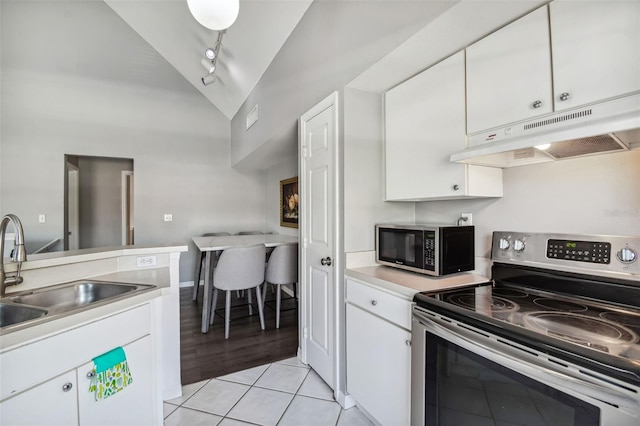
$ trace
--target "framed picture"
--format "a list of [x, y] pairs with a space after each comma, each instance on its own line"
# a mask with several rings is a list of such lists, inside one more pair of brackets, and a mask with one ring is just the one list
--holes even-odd
[[298, 176], [280, 181], [280, 226], [295, 228], [298, 228], [299, 201]]

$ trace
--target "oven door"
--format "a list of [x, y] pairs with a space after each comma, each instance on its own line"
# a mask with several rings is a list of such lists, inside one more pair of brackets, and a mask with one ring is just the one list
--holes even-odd
[[613, 426], [640, 425], [640, 409], [638, 405], [638, 390], [626, 384], [618, 383], [562, 361], [550, 359], [547, 355], [450, 319], [416, 306], [414, 310], [412, 329], [412, 425], [462, 425], [466, 426], [504, 424], [530, 425]]

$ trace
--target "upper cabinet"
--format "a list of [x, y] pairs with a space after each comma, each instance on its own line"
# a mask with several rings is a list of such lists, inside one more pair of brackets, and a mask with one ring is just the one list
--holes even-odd
[[557, 0], [532, 12], [491, 34], [467, 48], [467, 135], [554, 112], [577, 107], [639, 91], [640, 85], [640, 1], [577, 1]]
[[550, 4], [550, 17], [553, 63], [553, 74], [555, 110], [559, 111], [640, 90], [640, 1], [560, 1], [556, 0]]
[[464, 52], [461, 51], [390, 90], [385, 95], [385, 134], [386, 200], [408, 201], [432, 199], [450, 199], [468, 197], [502, 197], [502, 169], [452, 163], [448, 160], [452, 153], [464, 149], [466, 144], [465, 117]]
[[486, 129], [552, 112], [551, 61], [547, 7], [544, 6], [484, 38], [466, 49], [467, 114], [467, 133], [471, 134]]

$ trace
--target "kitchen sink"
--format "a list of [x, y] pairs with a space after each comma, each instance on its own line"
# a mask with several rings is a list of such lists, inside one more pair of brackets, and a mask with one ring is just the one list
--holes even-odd
[[3, 327], [27, 321], [45, 316], [47, 314], [47, 310], [26, 306], [22, 306], [0, 303], [0, 327]]
[[134, 285], [110, 283], [84, 282], [71, 285], [66, 285], [61, 287], [48, 289], [10, 298], [13, 303], [36, 306], [50, 309], [57, 311], [71, 309], [119, 296], [136, 290], [138, 286]]
[[107, 304], [136, 294], [154, 289], [154, 285], [120, 283], [82, 280], [8, 295], [0, 300], [0, 307], [1, 319], [0, 326], [3, 332], [39, 322], [51, 320], [91, 308], [95, 306]]

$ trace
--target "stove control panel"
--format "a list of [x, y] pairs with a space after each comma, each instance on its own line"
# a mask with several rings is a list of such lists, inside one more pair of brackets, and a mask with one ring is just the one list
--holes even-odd
[[640, 262], [639, 258], [640, 244], [640, 236], [585, 235], [573, 234], [506, 232], [494, 232], [491, 257], [494, 262], [511, 263], [587, 273], [606, 274], [615, 273], [630, 274], [640, 281]]
[[609, 264], [611, 259], [611, 244], [607, 242], [580, 241], [549, 239], [547, 242], [547, 258], [571, 260], [583, 262], [600, 263]]

